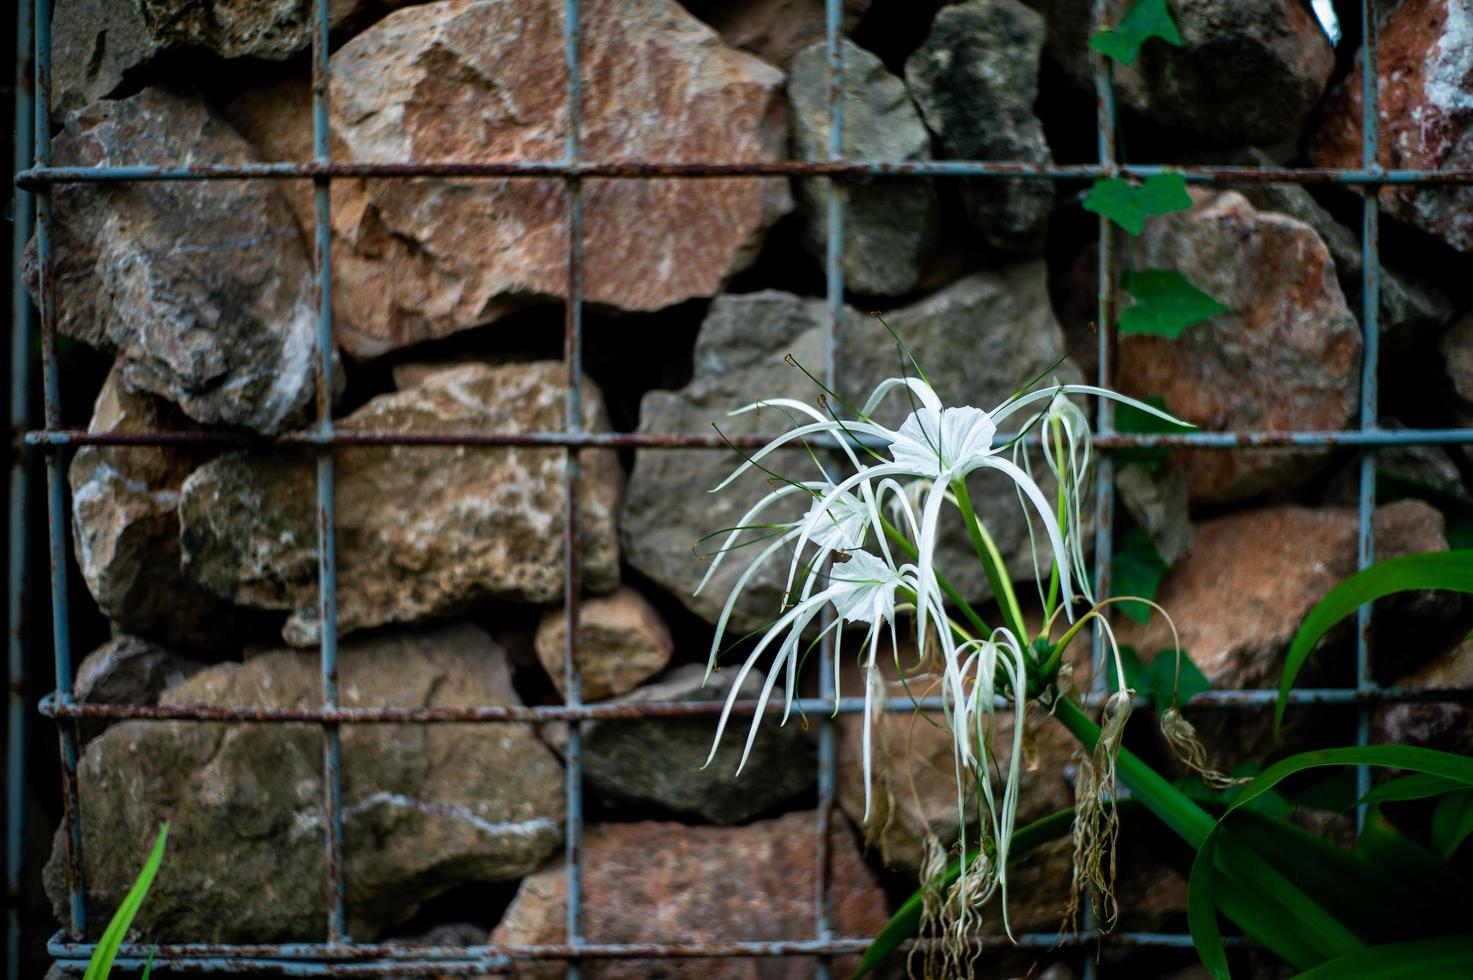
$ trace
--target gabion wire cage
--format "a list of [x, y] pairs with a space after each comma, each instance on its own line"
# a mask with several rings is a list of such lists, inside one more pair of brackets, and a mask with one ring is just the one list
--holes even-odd
[[[333, 160], [328, 147], [329, 1], [315, 0], [312, 46], [313, 157], [308, 161], [235, 165], [66, 167], [51, 166], [50, 0], [25, 0], [18, 14], [18, 65], [34, 64], [34, 87], [23, 76], [17, 95], [17, 170], [21, 170], [15, 234], [17, 257], [34, 230], [40, 269], [39, 313], [45, 427], [25, 432], [12, 471], [10, 542], [10, 688], [8, 873], [10, 977], [18, 977], [25, 739], [25, 649], [18, 625], [25, 600], [27, 448], [45, 461], [56, 690], [44, 699], [41, 712], [58, 723], [71, 917], [48, 947], [64, 974], [80, 975], [88, 958], [77, 790], [78, 723], [85, 718], [316, 724], [322, 732], [327, 895], [325, 942], [245, 945], [174, 944], [158, 946], [155, 964], [175, 970], [307, 976], [453, 976], [507, 972], [517, 960], [561, 960], [572, 978], [590, 960], [735, 957], [802, 957], [812, 962], [815, 976], [828, 977], [832, 958], [862, 951], [871, 937], [834, 935], [829, 874], [829, 827], [835, 804], [836, 741], [832, 713], [862, 710], [862, 699], [835, 700], [831, 661], [823, 657], [819, 694], [800, 703], [817, 722], [819, 737], [815, 922], [814, 934], [745, 942], [588, 943], [583, 931], [583, 787], [580, 722], [715, 713], [718, 703], [585, 704], [582, 700], [575, 623], [580, 599], [578, 500], [580, 451], [588, 447], [728, 448], [718, 437], [683, 433], [590, 433], [582, 427], [582, 181], [813, 176], [827, 178], [827, 384], [833, 388], [842, 336], [844, 179], [907, 176], [1055, 181], [1119, 176], [1148, 177], [1169, 168], [1116, 163], [1114, 91], [1109, 64], [1096, 56], [1098, 163], [1068, 166], [950, 160], [919, 163], [843, 159], [841, 0], [825, 0], [830, 122], [828, 160], [761, 163], [586, 160], [580, 143], [580, 0], [563, 0], [568, 118], [564, 159], [558, 161], [365, 163]], [[93, 434], [62, 428], [56, 342], [56, 280], [51, 267], [51, 188], [69, 182], [186, 181], [225, 179], [310, 180], [315, 194], [317, 425], [269, 440], [193, 433]], [[321, 642], [321, 705], [304, 709], [79, 704], [74, 701], [67, 575], [67, 515], [62, 464], [69, 448], [87, 445], [161, 445], [188, 441], [253, 446], [296, 444], [316, 451]], [[340, 445], [552, 446], [565, 452], [563, 706], [464, 708], [342, 708], [338, 690], [333, 450]], [[329, 186], [338, 177], [397, 179], [434, 176], [558, 179], [565, 193], [568, 291], [564, 321], [565, 427], [562, 432], [412, 434], [335, 430], [331, 415], [333, 316]], [[346, 929], [340, 728], [360, 724], [530, 721], [567, 721], [565, 846], [568, 896], [565, 943], [536, 946], [440, 947], [353, 943]], [[1379, 261], [1376, 196], [1367, 192], [1363, 208], [1363, 359], [1358, 430], [1227, 432], [1155, 435], [1116, 433], [1108, 403], [1098, 406], [1095, 444], [1100, 447], [1094, 564], [1097, 593], [1108, 595], [1114, 507], [1112, 450], [1134, 447], [1350, 447], [1359, 451], [1358, 566], [1373, 561], [1374, 453], [1379, 446], [1473, 443], [1473, 429], [1387, 430], [1377, 424]], [[1363, 60], [1362, 166], [1354, 169], [1171, 167], [1197, 185], [1233, 182], [1330, 182], [1373, 190], [1388, 184], [1473, 183], [1473, 171], [1387, 171], [1379, 167], [1375, 4], [1362, 0]], [[1297, 703], [1356, 705], [1358, 743], [1370, 738], [1370, 706], [1390, 701], [1473, 701], [1470, 689], [1395, 689], [1376, 685], [1369, 655], [1369, 607], [1359, 611], [1354, 687], [1296, 691]], [[28, 402], [33, 315], [18, 275], [13, 287], [13, 418], [23, 423]], [[1215, 690], [1198, 697], [1201, 706], [1268, 708], [1275, 691]], [[1105, 944], [1188, 948], [1185, 934], [1124, 933], [1104, 937]], [[1102, 285], [1117, 282], [1115, 236], [1100, 218], [1098, 272]], [[1102, 386], [1111, 379], [1112, 332], [1100, 330], [1096, 367]], [[1114, 288], [1101, 288], [1098, 323], [1114, 323]], [[125, 946], [118, 965], [139, 968], [150, 948]], [[1020, 936], [1024, 947], [1048, 949], [1056, 935]], [[1095, 20], [1102, 23], [1106, 3], [1095, 0]]]

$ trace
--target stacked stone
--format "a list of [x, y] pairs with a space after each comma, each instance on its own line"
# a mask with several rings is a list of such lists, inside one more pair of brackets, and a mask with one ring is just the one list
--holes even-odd
[[[70, 464], [75, 560], [114, 637], [81, 668], [77, 697], [88, 702], [303, 707], [318, 703], [318, 543], [312, 454], [166, 447], [84, 448]], [[313, 209], [305, 182], [66, 184], [54, 194], [58, 328], [115, 358], [92, 414], [92, 432], [288, 430], [310, 420], [314, 376]], [[336, 429], [409, 434], [558, 432], [567, 423], [558, 306], [568, 295], [565, 196], [560, 180], [441, 178], [333, 181], [331, 191]], [[401, 446], [336, 451], [339, 679], [344, 706], [459, 707], [556, 703], [563, 696], [565, 468], [561, 448]], [[818, 396], [785, 355], [820, 374], [830, 331], [822, 293], [828, 193], [821, 179], [585, 180], [583, 285], [591, 356], [579, 423], [585, 431], [748, 435], [787, 427], [780, 414], [724, 415], [757, 398]], [[845, 183], [838, 398], [857, 399], [900, 366], [884, 320], [911, 345], [944, 401], [990, 408], [1035, 376], [1085, 381], [1093, 356], [1067, 357], [1097, 293], [1069, 193], [1044, 181], [878, 177]], [[313, 726], [130, 721], [90, 728], [79, 772], [90, 923], [106, 922], [160, 819], [174, 820], [168, 859], [136, 925], [150, 939], [197, 942], [320, 940], [326, 923], [321, 735]], [[704, 716], [585, 724], [587, 939], [598, 942], [792, 938], [812, 932], [815, 740], [800, 722], [765, 726], [739, 779], [733, 742], [703, 769], [715, 724]], [[1178, 271], [1230, 309], [1176, 339], [1121, 337], [1114, 385], [1208, 429], [1346, 429], [1358, 424], [1362, 344], [1358, 240], [1336, 217], [1353, 198], [1261, 187], [1193, 193], [1192, 209], [1150, 220], [1130, 260]], [[504, 916], [467, 904], [444, 914], [470, 941], [559, 942], [563, 936], [564, 729], [503, 724], [346, 726], [342, 731], [347, 905], [354, 939], [386, 938], [479, 883], [521, 882]], [[307, 160], [312, 126], [300, 3], [58, 2], [54, 161], [60, 165]], [[760, 162], [828, 158], [830, 95], [820, 1], [584, 0], [581, 137], [588, 160]], [[1174, 563], [1160, 590], [1192, 656], [1217, 687], [1269, 686], [1302, 614], [1355, 567], [1355, 512], [1346, 506], [1345, 458], [1325, 450], [1176, 453], [1160, 470], [1120, 469], [1125, 506]], [[330, 138], [338, 160], [558, 161], [569, 128], [561, 5], [550, 0], [334, 0]], [[734, 679], [704, 671], [713, 628], [741, 564], [739, 551], [701, 592], [697, 541], [736, 522], [765, 484], [759, 472], [712, 496], [737, 459], [720, 451], [582, 450], [576, 536], [584, 597], [576, 629], [584, 701], [625, 704], [724, 699]], [[1053, 161], [1056, 100], [1086, 101], [1088, 0], [969, 0], [939, 8], [926, 31], [886, 30], [923, 15], [846, 3], [843, 155], [856, 159]], [[1185, 155], [1359, 166], [1359, 76], [1334, 77], [1335, 55], [1302, 3], [1174, 0], [1184, 48], [1153, 44], [1115, 80], [1127, 116], [1219, 147]], [[842, 717], [832, 866], [835, 935], [873, 935], [889, 915], [882, 865], [914, 875], [925, 835], [958, 835], [950, 746], [926, 718], [897, 712], [880, 722], [879, 802], [865, 827], [858, 718]], [[1381, 191], [1386, 227], [1435, 261], [1388, 254], [1379, 327], [1397, 355], [1447, 372], [1415, 394], [1408, 425], [1473, 425], [1473, 298], [1449, 275], [1473, 248], [1466, 188]], [[1473, 144], [1473, 1], [1403, 0], [1381, 26], [1384, 166], [1465, 166]], [[1377, 614], [1387, 637], [1379, 672], [1404, 684], [1468, 684], [1462, 605], [1415, 594]], [[1052, 931], [1065, 897], [1070, 854], [1063, 843], [1015, 872], [1013, 929]], [[1025, 780], [1024, 820], [1070, 805], [1069, 738], [1047, 718], [1029, 719], [1044, 764]], [[1173, 870], [1148, 864], [1124, 888], [1130, 929], [1179, 928], [1185, 889]], [[1418, 500], [1382, 506], [1375, 533], [1382, 555], [1447, 548], [1443, 514]], [[978, 477], [974, 491], [1012, 576], [1030, 581], [1034, 552], [1010, 488]], [[1383, 470], [1465, 502], [1469, 459], [1425, 449], [1384, 458]], [[1378, 724], [1398, 738], [1466, 746], [1466, 716], [1427, 705], [1383, 711]], [[730, 620], [735, 635], [762, 627], [782, 608], [784, 581], [764, 573], [751, 582]], [[808, 967], [728, 960], [659, 966], [667, 976], [801, 976]], [[942, 542], [939, 560], [978, 603], [991, 598], [965, 535]], [[232, 67], [232, 82], [184, 84], [184, 57]], [[1121, 630], [1145, 654], [1168, 645], [1160, 618]], [[65, 911], [65, 855], [59, 846], [46, 875], [53, 902]], [[652, 963], [592, 965], [590, 977], [650, 976]], [[787, 475], [813, 468], [800, 448], [766, 461]], [[1245, 757], [1268, 743], [1234, 736]]]

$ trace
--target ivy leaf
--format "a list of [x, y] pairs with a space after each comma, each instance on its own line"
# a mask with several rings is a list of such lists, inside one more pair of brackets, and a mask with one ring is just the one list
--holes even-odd
[[1183, 41], [1167, 5], [1167, 0], [1138, 0], [1122, 18], [1116, 27], [1102, 29], [1090, 38], [1089, 46], [1123, 65], [1133, 65], [1143, 44], [1152, 37], [1159, 38], [1177, 47], [1183, 47]]
[[1175, 650], [1169, 648], [1158, 651], [1151, 663], [1158, 710], [1170, 706], [1172, 692], [1175, 688], [1178, 703], [1185, 704], [1197, 695], [1211, 689], [1211, 683], [1183, 649], [1180, 657], [1179, 676]]
[[[1154, 600], [1162, 578], [1169, 567], [1145, 533], [1137, 528], [1125, 534], [1117, 545], [1111, 563], [1112, 595], [1117, 596], [1135, 596]], [[1149, 620], [1151, 608], [1143, 603], [1126, 601], [1115, 604], [1117, 609], [1135, 621], [1144, 624]]]
[[1121, 335], [1142, 334], [1177, 339], [1187, 327], [1230, 309], [1195, 286], [1177, 271], [1166, 269], [1131, 270], [1125, 275], [1124, 288], [1138, 303], [1120, 314], [1118, 324]]
[[[1136, 434], [1165, 434], [1182, 431], [1183, 427], [1175, 425], [1157, 416], [1124, 403], [1115, 406], [1115, 427], [1118, 432]], [[1170, 454], [1170, 449], [1163, 447], [1136, 447], [1115, 451], [1115, 459], [1138, 464], [1149, 472], [1155, 472]], [[1160, 395], [1151, 395], [1141, 400], [1162, 411], [1168, 411], [1165, 401]]]
[[[1120, 660], [1125, 672], [1125, 685], [1141, 697], [1154, 698], [1157, 693], [1155, 677], [1149, 666], [1142, 661], [1133, 647], [1122, 644], [1119, 648]], [[1106, 687], [1114, 691], [1119, 686], [1114, 657], [1106, 655], [1105, 659], [1106, 663]]]
[[1093, 184], [1083, 203], [1084, 209], [1104, 216], [1129, 233], [1138, 235], [1143, 231], [1146, 217], [1190, 209], [1192, 201], [1186, 190], [1185, 176], [1173, 173], [1164, 173], [1151, 176], [1138, 186], [1120, 178], [1099, 179]]

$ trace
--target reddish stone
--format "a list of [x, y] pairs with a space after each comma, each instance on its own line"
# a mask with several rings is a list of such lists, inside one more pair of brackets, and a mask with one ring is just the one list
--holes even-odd
[[[434, 179], [411, 181], [339, 180], [332, 185], [335, 328], [343, 348], [366, 358], [493, 321], [533, 303], [555, 301], [568, 290], [566, 193], [561, 181], [540, 179]], [[567, 89], [560, 4], [447, 0], [397, 11], [349, 41], [332, 56], [333, 101], [330, 123], [336, 157], [364, 161], [558, 161], [566, 155]], [[753, 57], [724, 47], [715, 33], [668, 0], [591, 0], [583, 4], [582, 153], [586, 159], [749, 162], [778, 160], [784, 155], [786, 136], [779, 93], [783, 73]], [[583, 295], [591, 302], [622, 310], [647, 311], [712, 294], [753, 259], [768, 226], [792, 206], [786, 180], [588, 180], [583, 187]], [[304, 85], [251, 92], [231, 106], [231, 116], [267, 159], [303, 159], [309, 148], [311, 122]], [[303, 227], [313, 226], [305, 187], [293, 199]]]
[[[1473, 754], [1473, 704], [1447, 702], [1390, 704], [1378, 708], [1375, 717], [1376, 741], [1420, 745], [1465, 755]], [[1473, 686], [1473, 640], [1467, 640], [1413, 672], [1397, 679], [1396, 686], [1410, 688], [1455, 687]]]
[[[1473, 12], [1473, 0], [1406, 0], [1382, 19], [1377, 42], [1379, 135], [1379, 163], [1389, 169], [1465, 168], [1473, 165]], [[1387, 186], [1380, 191], [1380, 204], [1387, 213], [1436, 235], [1460, 251], [1473, 252], [1473, 186], [1448, 185], [1439, 187]], [[1359, 54], [1354, 69], [1327, 99], [1322, 122], [1309, 141], [1311, 157], [1318, 166], [1356, 168], [1362, 166], [1363, 71]]]
[[[1119, 387], [1135, 397], [1162, 396], [1172, 412], [1206, 430], [1320, 430], [1345, 428], [1357, 415], [1362, 331], [1346, 303], [1325, 244], [1309, 226], [1285, 215], [1257, 210], [1238, 192], [1196, 193], [1194, 208], [1150, 221], [1135, 247], [1134, 267], [1175, 269], [1230, 310], [1190, 327], [1176, 340], [1135, 334], [1120, 337]], [[1323, 452], [1275, 449], [1248, 451], [1197, 450], [1178, 453], [1192, 499], [1217, 501], [1241, 499], [1296, 483], [1328, 457]]]
[[[604, 824], [589, 828], [584, 841], [584, 920], [586, 940], [595, 943], [679, 942], [789, 939], [817, 935], [813, 912], [816, 818], [813, 812], [798, 812], [740, 827], [718, 828], [654, 822]], [[778, 959], [636, 960], [591, 961], [582, 970], [592, 980], [638, 980], [656, 975], [671, 980], [768, 980], [813, 977], [813, 960], [801, 956]], [[888, 920], [884, 894], [872, 879], [847, 828], [839, 821], [832, 838], [833, 928], [838, 936], [873, 936]], [[520, 945], [565, 942], [566, 871], [560, 862], [527, 877], [490, 941]], [[564, 964], [522, 962], [512, 975], [524, 978], [563, 977]], [[854, 957], [836, 961], [835, 974], [848, 975], [858, 963]]]

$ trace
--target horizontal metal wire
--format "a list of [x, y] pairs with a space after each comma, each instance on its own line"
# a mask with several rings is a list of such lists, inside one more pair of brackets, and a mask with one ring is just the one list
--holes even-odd
[[[25, 445], [36, 447], [159, 445], [244, 447], [295, 446], [396, 446], [678, 448], [758, 448], [779, 437], [775, 434], [762, 435], [598, 432], [489, 432], [480, 430], [423, 432], [372, 430], [302, 430], [267, 436], [245, 432], [185, 431], [89, 432], [77, 429], [29, 431], [25, 435]], [[1116, 432], [1094, 436], [1093, 443], [1099, 449], [1162, 448], [1232, 449], [1267, 448], [1382, 447], [1473, 444], [1473, 428], [1456, 429], [1394, 429], [1143, 433]], [[851, 438], [852, 444], [885, 449], [885, 443], [870, 438]], [[835, 446], [833, 439], [817, 435], [807, 440], [813, 446]], [[1034, 444], [1036, 435], [1024, 440]]]
[[[552, 721], [632, 721], [647, 718], [701, 717], [719, 714], [725, 707], [724, 700], [682, 702], [600, 703], [577, 705], [412, 707], [254, 706], [105, 704], [67, 702], [54, 692], [40, 701], [39, 712], [52, 719], [134, 719], [220, 722], [382, 724], [543, 722]], [[1399, 703], [1473, 703], [1473, 685], [1418, 688], [1389, 687], [1292, 689], [1285, 700], [1300, 705], [1365, 705]], [[1278, 691], [1265, 689], [1226, 689], [1201, 692], [1191, 699], [1190, 707], [1212, 709], [1260, 708], [1276, 703]], [[817, 717], [864, 712], [863, 697], [795, 698], [792, 705], [803, 714]], [[943, 705], [939, 696], [915, 699], [890, 698], [883, 707], [887, 712], [942, 711]], [[759, 702], [741, 700], [732, 705], [733, 714], [753, 714]], [[1097, 692], [1080, 696], [1086, 706], [1103, 705], [1109, 692]], [[767, 704], [766, 714], [782, 713], [784, 706], [780, 699]], [[1011, 710], [1011, 702], [999, 697], [995, 703], [999, 711]], [[1145, 698], [1136, 698], [1141, 707], [1151, 703]]]
[[399, 179], [417, 177], [490, 178], [598, 178], [644, 180], [655, 178], [706, 179], [785, 176], [1026, 178], [1051, 181], [1125, 177], [1142, 179], [1163, 173], [1178, 173], [1192, 183], [1330, 183], [1348, 185], [1473, 184], [1473, 168], [1422, 169], [1302, 168], [1077, 164], [1068, 165], [1015, 162], [954, 160], [900, 162], [890, 161], [772, 161], [726, 162], [632, 161], [450, 161], [374, 162], [358, 161], [204, 164], [185, 166], [149, 165], [93, 167], [57, 166], [30, 168], [17, 175], [17, 184], [24, 189], [37, 189], [54, 184], [259, 179], [366, 178]]

